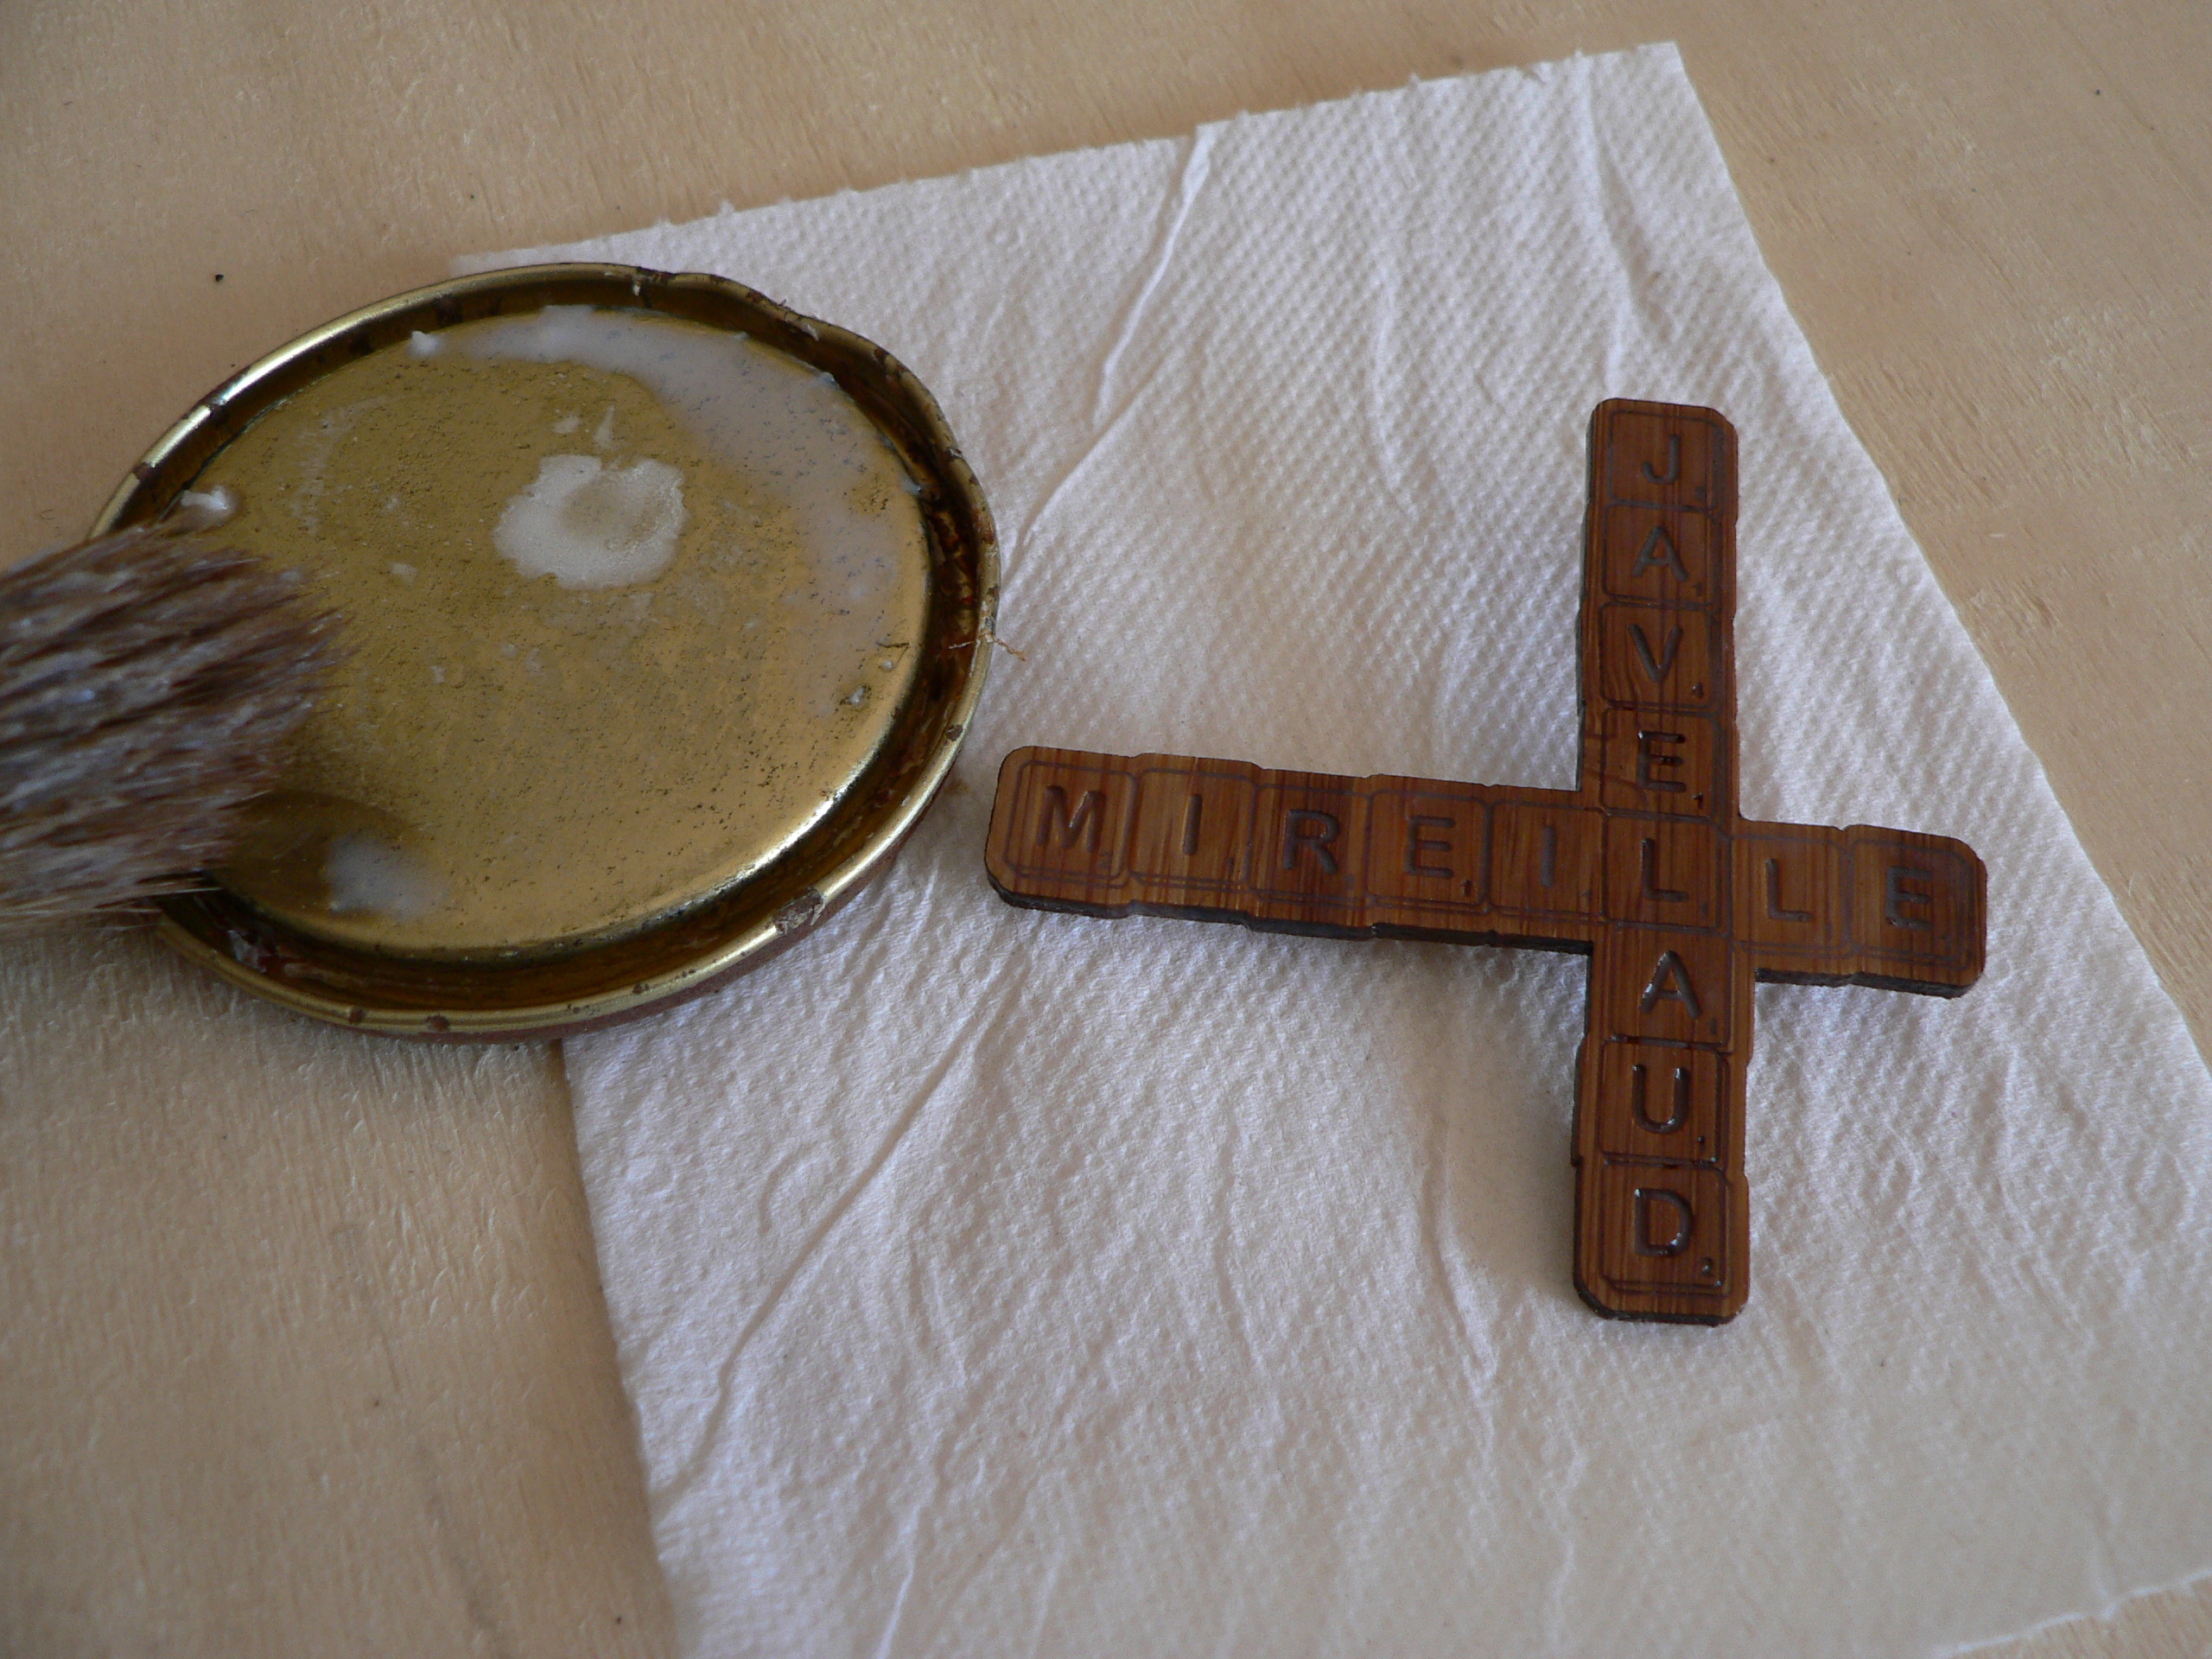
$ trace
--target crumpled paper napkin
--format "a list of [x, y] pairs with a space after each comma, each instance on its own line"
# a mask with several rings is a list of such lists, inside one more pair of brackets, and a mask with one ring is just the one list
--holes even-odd
[[[2015, 1631], [2212, 1567], [2212, 1082], [1790, 320], [1674, 49], [1655, 47], [1215, 124], [1183, 140], [1134, 143], [477, 262], [582, 257], [721, 271], [886, 343], [940, 397], [996, 508], [1007, 546], [1003, 655], [950, 789], [875, 893], [766, 971], [682, 1011], [568, 1047], [582, 1163], [624, 1376], [639, 1419], [658, 1548], [692, 1653], [1928, 1653]], [[1763, 985], [1749, 1088], [1753, 1297], [1727, 1328], [1632, 1327], [1593, 1318], [1571, 1289], [1568, 1128], [1586, 961], [1524, 951], [1317, 940], [1153, 918], [1103, 923], [1007, 908], [986, 885], [981, 844], [997, 760], [1020, 743], [1226, 756], [1276, 766], [1572, 787], [1586, 421], [1608, 395], [1713, 404], [1741, 431], [1739, 683], [1746, 814], [1960, 835], [1989, 865], [1989, 973], [1961, 1001]]]

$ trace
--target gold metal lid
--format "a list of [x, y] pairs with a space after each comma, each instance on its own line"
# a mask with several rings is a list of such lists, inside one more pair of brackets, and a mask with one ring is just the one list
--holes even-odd
[[821, 922], [883, 868], [947, 773], [980, 694], [997, 585], [996, 541], [982, 496], [926, 390], [881, 348], [718, 277], [566, 264], [490, 273], [405, 294], [330, 323], [255, 364], [201, 401], [149, 454], [105, 508], [95, 533], [156, 515], [187, 488], [226, 491], [239, 543], [276, 563], [304, 565], [346, 616], [353, 659], [311, 718], [250, 843], [206, 892], [166, 905], [162, 936], [232, 982], [312, 1016], [401, 1035], [502, 1039], [604, 1025], [690, 995], [760, 963]]

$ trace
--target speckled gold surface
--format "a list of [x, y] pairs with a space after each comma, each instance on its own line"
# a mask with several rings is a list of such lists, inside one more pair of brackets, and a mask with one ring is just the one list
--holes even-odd
[[[466, 350], [502, 323], [480, 321], [448, 330], [433, 356], [400, 341], [340, 367], [264, 411], [201, 471], [195, 487], [226, 486], [239, 503], [228, 531], [263, 556], [315, 573], [324, 601], [345, 613], [351, 658], [304, 731], [283, 791], [266, 803], [261, 835], [222, 879], [234, 891], [298, 930], [358, 946], [411, 953], [515, 955], [633, 928], [745, 878], [821, 818], [883, 741], [911, 681], [927, 598], [927, 546], [912, 485], [897, 456], [848, 399], [845, 429], [818, 431], [793, 454], [718, 456], [689, 423], [632, 375], [582, 364], [485, 359]], [[616, 470], [650, 457], [680, 476], [684, 520], [671, 563], [652, 580], [591, 588], [524, 572], [494, 544], [501, 514], [550, 457], [581, 454]], [[793, 467], [839, 470], [834, 488], [898, 545], [896, 577], [854, 618], [794, 501]], [[701, 324], [638, 315], [623, 326], [666, 337], [670, 351], [723, 339]], [[747, 341], [769, 372], [816, 378], [794, 359]], [[385, 879], [345, 882], [347, 855]]]

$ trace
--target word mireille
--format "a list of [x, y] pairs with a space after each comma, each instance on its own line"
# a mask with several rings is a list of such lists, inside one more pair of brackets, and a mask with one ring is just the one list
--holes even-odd
[[1984, 966], [1986, 871], [1971, 848], [1943, 836], [1865, 826], [1845, 829], [1750, 821], [1738, 814], [1733, 654], [1735, 433], [1710, 410], [1615, 399], [1593, 415], [1580, 651], [1583, 679], [1580, 789], [1563, 791], [1384, 776], [1354, 779], [1161, 754], [1126, 757], [1032, 747], [1005, 758], [988, 834], [987, 868], [1009, 903], [1106, 918], [1140, 912], [1342, 938], [1382, 936], [1585, 952], [1593, 958], [1577, 1085], [1575, 1284], [1592, 1307], [1612, 1317], [1719, 1324], [1738, 1313], [1748, 1295], [1748, 1191], [1743, 1167], [1745, 1078], [1751, 1052], [1754, 980], [1854, 983], [1951, 997], [1972, 986]]

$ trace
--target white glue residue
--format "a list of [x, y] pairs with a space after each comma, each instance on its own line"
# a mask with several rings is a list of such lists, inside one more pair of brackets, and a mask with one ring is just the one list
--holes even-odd
[[227, 486], [220, 484], [206, 492], [186, 490], [178, 496], [178, 505], [181, 511], [194, 517], [201, 528], [211, 528], [226, 521], [235, 513], [237, 503], [235, 493]]
[[[887, 468], [909, 492], [916, 488], [875, 425], [831, 377], [742, 335], [649, 325], [635, 314], [575, 306], [548, 308], [529, 317], [454, 337], [455, 348], [474, 357], [552, 364], [568, 362], [630, 376], [642, 385], [715, 456], [780, 498], [811, 561], [811, 580], [780, 598], [818, 640], [803, 701], [824, 719], [849, 702], [853, 673], [877, 651], [884, 607], [897, 591], [911, 546], [912, 507], [899, 516], [866, 505]], [[594, 435], [601, 448], [616, 442], [611, 408]], [[578, 468], [586, 457], [555, 457], [543, 467]], [[580, 471], [563, 471], [553, 483], [588, 481]], [[529, 496], [549, 491], [544, 470]], [[519, 496], [507, 509], [510, 518], [524, 511]], [[607, 580], [645, 581], [648, 572]], [[509, 553], [503, 518], [499, 550]]]
[[411, 333], [407, 342], [407, 348], [411, 356], [420, 359], [428, 358], [437, 355], [443, 349], [443, 341], [435, 335], [418, 330]]
[[529, 577], [550, 574], [562, 588], [605, 588], [651, 580], [667, 568], [686, 518], [679, 469], [648, 457], [610, 467], [595, 456], [561, 454], [543, 458], [537, 479], [508, 501], [493, 535], [496, 549]]
[[342, 834], [331, 842], [323, 868], [329, 911], [335, 915], [369, 911], [401, 922], [419, 917], [445, 897], [442, 886], [433, 871], [398, 848], [370, 835]]

